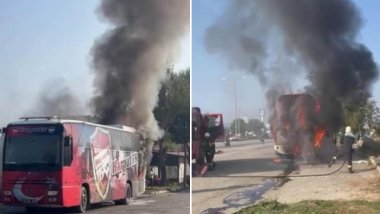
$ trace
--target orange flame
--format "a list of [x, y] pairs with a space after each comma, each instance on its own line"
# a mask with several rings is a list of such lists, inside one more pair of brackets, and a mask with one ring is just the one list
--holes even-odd
[[318, 130], [315, 135], [314, 140], [314, 146], [316, 147], [320, 147], [323, 139], [325, 137], [326, 133], [327, 132], [323, 129], [318, 129]]

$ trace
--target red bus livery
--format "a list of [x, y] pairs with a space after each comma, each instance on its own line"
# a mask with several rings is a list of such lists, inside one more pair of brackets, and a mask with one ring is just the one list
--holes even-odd
[[82, 121], [47, 118], [45, 119], [25, 119], [25, 121], [10, 123], [5, 130], [5, 135], [3, 157], [3, 204], [10, 206], [25, 206], [28, 210], [32, 210], [36, 207], [76, 207], [77, 212], [85, 212], [91, 203], [96, 203], [104, 201], [113, 201], [117, 204], [128, 204], [129, 200], [145, 191], [145, 186], [143, 178], [139, 178], [139, 151], [140, 147], [139, 136], [131, 127], [118, 128], [110, 126], [105, 126]]

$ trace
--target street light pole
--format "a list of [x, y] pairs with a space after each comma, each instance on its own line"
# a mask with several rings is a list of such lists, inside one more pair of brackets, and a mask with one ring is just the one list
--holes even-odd
[[[239, 79], [232, 79], [234, 88], [234, 96], [235, 118], [235, 135], [238, 134], [240, 134], [240, 121], [238, 119], [238, 115], [239, 117], [238, 113], [237, 102], [237, 92], [236, 81]], [[246, 79], [246, 77], [244, 76], [240, 79]], [[227, 78], [223, 78], [223, 80], [227, 80]]]
[[235, 135], [237, 135], [239, 131], [239, 127], [238, 123], [239, 125], [237, 110], [237, 96], [236, 83], [236, 79], [233, 80], [234, 88], [234, 96], [235, 112]]

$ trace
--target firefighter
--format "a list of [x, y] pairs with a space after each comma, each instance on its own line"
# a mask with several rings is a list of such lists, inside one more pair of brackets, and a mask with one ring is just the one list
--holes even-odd
[[352, 132], [352, 130], [350, 126], [347, 126], [345, 130], [345, 134], [344, 135], [342, 148], [338, 153], [338, 154], [334, 156], [328, 165], [328, 167], [331, 167], [336, 161], [336, 160], [341, 158], [345, 156], [348, 166], [348, 171], [349, 173], [353, 173], [352, 161], [352, 157], [354, 149], [353, 150], [353, 145], [355, 142], [355, 136]]
[[206, 155], [205, 153], [207, 163], [210, 169], [213, 169], [215, 166], [216, 165], [214, 161], [213, 161], [216, 150], [215, 143], [211, 137], [210, 133], [208, 132], [206, 132], [205, 135], [205, 144], [206, 150], [205, 148], [206, 153]]

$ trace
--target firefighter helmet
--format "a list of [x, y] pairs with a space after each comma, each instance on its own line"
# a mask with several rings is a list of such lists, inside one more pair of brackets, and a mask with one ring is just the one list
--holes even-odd
[[345, 133], [350, 133], [351, 131], [351, 127], [349, 126], [347, 126], [345, 130]]
[[210, 137], [210, 133], [208, 132], [206, 132], [205, 135], [206, 138], [209, 138]]

